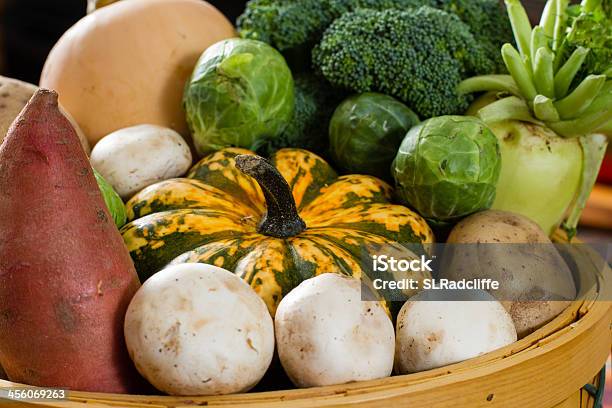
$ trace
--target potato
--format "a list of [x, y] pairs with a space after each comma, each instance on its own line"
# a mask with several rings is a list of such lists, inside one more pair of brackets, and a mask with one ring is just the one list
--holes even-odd
[[145, 187], [160, 181], [180, 176], [187, 172], [192, 163], [192, 157], [189, 147], [182, 137], [175, 131], [171, 129], [149, 124], [144, 124], [119, 130], [112, 133], [103, 138], [94, 148], [91, 155], [91, 161], [93, 166], [115, 190], [122, 198], [127, 199]]
[[[14, 79], [0, 76], [0, 145], [9, 128], [17, 116], [25, 106], [38, 88], [34, 85]], [[75, 129], [85, 152], [89, 155], [90, 151], [90, 146], [85, 136], [70, 114], [60, 107], [61, 111], [71, 123]]]
[[17, 116], [25, 106], [35, 92], [37, 87], [31, 84], [14, 79], [0, 76], [0, 144], [6, 135], [9, 128]]
[[361, 381], [390, 376], [393, 366], [394, 344], [394, 330], [391, 320], [379, 302], [361, 301], [360, 280], [331, 273], [327, 273], [304, 281], [283, 298], [278, 307], [275, 317], [275, 330], [280, 360], [287, 374], [294, 384], [299, 387], [310, 387], [346, 383], [352, 381]]
[[475, 357], [510, 344], [517, 340], [517, 335], [511, 318], [502, 305], [486, 292], [481, 290], [467, 291], [455, 291], [425, 290], [416, 295], [404, 304], [397, 318], [396, 359], [396, 368], [402, 374], [423, 371], [451, 364]]
[[490, 210], [475, 214], [463, 220], [455, 226], [448, 239], [448, 244], [488, 244], [486, 245], [463, 245], [456, 247], [449, 263], [441, 269], [440, 277], [451, 279], [470, 279], [489, 278], [499, 281], [500, 288], [490, 293], [503, 303], [512, 317], [518, 333], [521, 338], [548, 322], [568, 306], [570, 300], [575, 298], [576, 290], [572, 274], [565, 262], [547, 236], [536, 224], [524, 216], [504, 211]]
[[464, 219], [454, 227], [446, 242], [451, 243], [495, 243], [550, 244], [551, 242], [548, 237], [535, 222], [519, 214], [497, 210], [487, 210], [472, 215]]
[[124, 330], [128, 351], [138, 370], [151, 384], [161, 391], [174, 395], [202, 395], [223, 394], [248, 391], [262, 378], [271, 362], [274, 350], [274, 331], [272, 319], [263, 300], [241, 279], [234, 274], [212, 265], [194, 263], [173, 265], [157, 273], [147, 280], [131, 301], [126, 314]]

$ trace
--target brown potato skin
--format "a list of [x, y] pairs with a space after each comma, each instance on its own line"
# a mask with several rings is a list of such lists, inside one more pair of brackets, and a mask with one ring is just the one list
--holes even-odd
[[447, 243], [510, 243], [541, 244], [551, 243], [548, 237], [539, 227], [536, 223], [521, 215], [505, 211], [495, 210], [487, 210], [475, 214], [466, 218], [457, 224], [450, 233]]
[[142, 380], [133, 367], [124, 345], [122, 327], [125, 311], [131, 298], [140, 285], [130, 257], [104, 203], [85, 153], [71, 124], [59, 111], [56, 92], [39, 89], [17, 118], [0, 148], [0, 275], [0, 362], [11, 381], [41, 386], [60, 387], [78, 390], [124, 393], [139, 390]]
[[538, 246], [522, 245], [467, 245], [463, 248], [457, 248], [451, 263], [453, 268], [445, 268], [441, 273], [441, 277], [451, 279], [491, 278], [500, 281], [500, 290], [490, 292], [502, 303], [513, 319], [519, 338], [524, 337], [551, 320], [567, 307], [576, 294], [576, 288], [569, 268], [548, 237], [535, 222], [521, 215], [509, 212], [496, 210], [488, 210], [469, 216], [456, 225], [449, 236], [447, 244], [533, 244]]

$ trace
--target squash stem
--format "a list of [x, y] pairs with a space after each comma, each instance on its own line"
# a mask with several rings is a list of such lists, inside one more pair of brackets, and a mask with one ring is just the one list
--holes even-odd
[[235, 159], [237, 168], [257, 181], [263, 192], [266, 201], [267, 211], [258, 228], [258, 232], [264, 235], [280, 238], [288, 238], [297, 235], [306, 229], [306, 225], [299, 215], [288, 183], [273, 165], [265, 159], [259, 156], [251, 155], [238, 155]]

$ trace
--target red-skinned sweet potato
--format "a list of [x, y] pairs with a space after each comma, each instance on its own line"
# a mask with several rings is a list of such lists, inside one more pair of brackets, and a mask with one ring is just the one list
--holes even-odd
[[103, 200], [88, 160], [70, 123], [59, 111], [56, 92], [39, 89], [14, 122], [0, 148], [0, 362], [11, 380], [34, 385], [63, 387], [80, 390], [124, 393], [134, 391], [143, 381], [133, 368], [124, 344], [122, 326], [126, 309], [139, 284], [133, 264]]

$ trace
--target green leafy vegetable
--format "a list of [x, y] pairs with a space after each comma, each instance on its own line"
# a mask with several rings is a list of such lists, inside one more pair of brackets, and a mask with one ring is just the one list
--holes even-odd
[[235, 146], [255, 150], [265, 144], [267, 140], [278, 137], [288, 124], [293, 114], [294, 102], [294, 84], [291, 73], [282, 55], [268, 44], [258, 41], [235, 38], [222, 41], [210, 47], [202, 54], [186, 87], [183, 101], [185, 106], [187, 121], [191, 129], [196, 149], [200, 155], [230, 146]]
[[388, 180], [390, 175], [390, 166], [397, 152], [398, 147], [409, 129], [419, 122], [417, 115], [396, 99], [386, 95], [375, 93], [365, 93], [358, 95], [351, 96], [340, 104], [334, 113], [329, 127], [330, 149], [331, 155], [337, 165], [346, 172], [371, 175]]
[[474, 117], [452, 116], [444, 116], [429, 119], [412, 128], [402, 142], [392, 166], [392, 171], [400, 200], [413, 207], [424, 217], [437, 222], [451, 222], [475, 212], [489, 208], [493, 203], [501, 167], [499, 146], [496, 137], [483, 122]]
[[608, 78], [612, 76], [612, 0], [583, 0], [580, 5], [573, 5], [567, 8], [568, 32], [560, 46], [558, 53], [558, 64], [567, 60], [572, 53], [579, 49], [590, 49], [585, 59], [584, 63], [580, 65], [581, 69], [575, 76], [574, 85], [575, 87], [590, 74], [597, 73], [607, 74]]
[[99, 187], [107, 207], [117, 227], [120, 228], [127, 222], [127, 215], [125, 205], [120, 197], [109, 183], [94, 169], [94, 174]]

